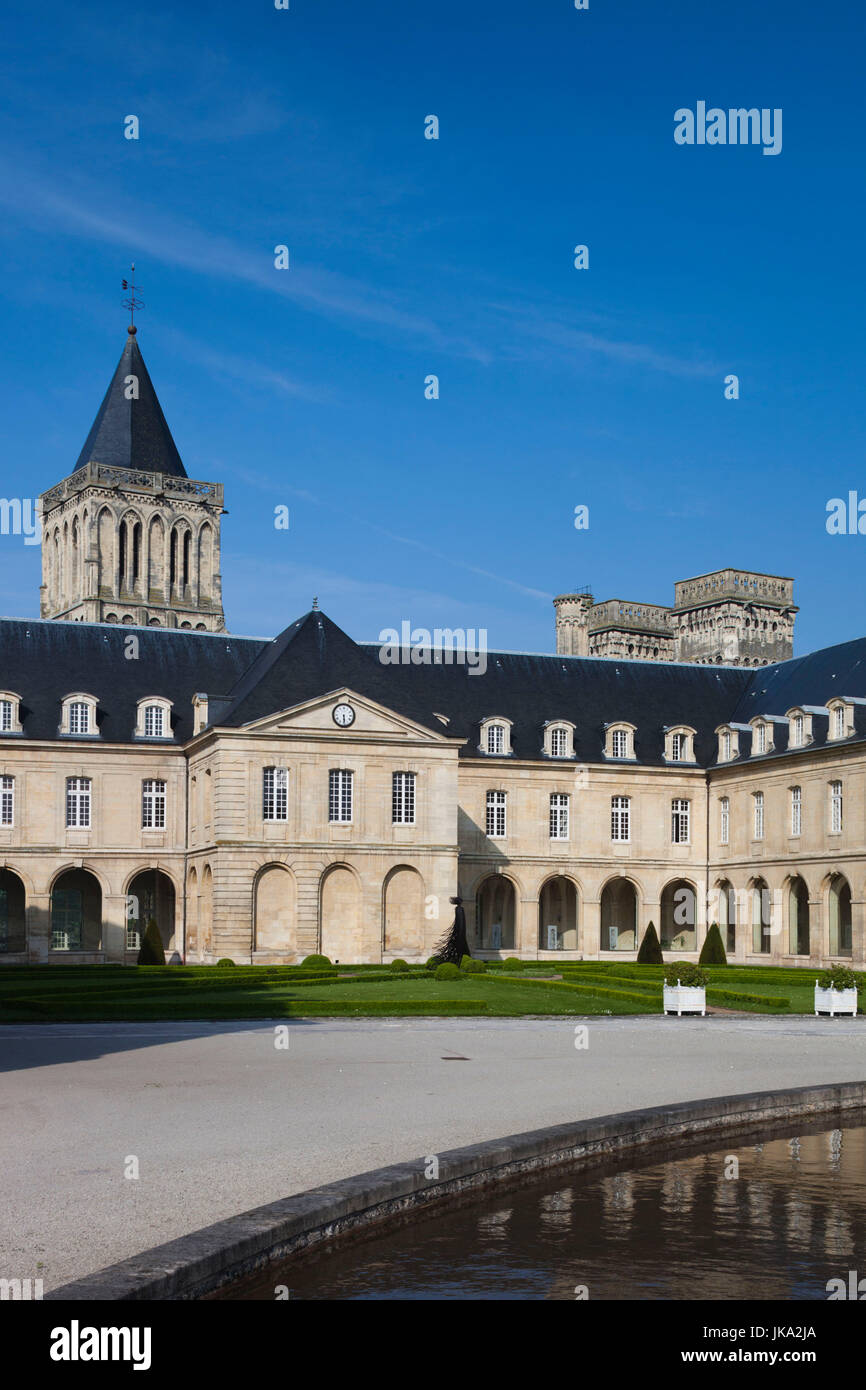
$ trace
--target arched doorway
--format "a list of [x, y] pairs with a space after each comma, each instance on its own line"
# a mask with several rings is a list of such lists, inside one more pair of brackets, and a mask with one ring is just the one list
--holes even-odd
[[164, 950], [171, 951], [176, 950], [175, 929], [175, 890], [171, 879], [163, 872], [157, 869], [147, 869], [138, 873], [129, 884], [128, 895], [133, 901], [131, 905], [132, 914], [127, 922], [127, 949], [139, 949], [149, 919], [154, 919], [158, 926]]
[[102, 905], [100, 884], [93, 874], [83, 869], [71, 869], [62, 873], [55, 881], [51, 896], [51, 950], [92, 952], [101, 951], [102, 933]]
[[423, 882], [420, 875], [414, 868], [401, 866], [392, 871], [385, 883], [383, 948], [385, 953], [408, 958], [421, 956], [423, 949], [423, 911], [424, 905]]
[[194, 866], [189, 871], [187, 882], [186, 923], [186, 960], [195, 957], [199, 949], [198, 923], [199, 905], [197, 872]]
[[564, 875], [558, 875], [544, 882], [539, 898], [539, 950], [578, 950], [578, 905], [575, 884]]
[[663, 890], [660, 905], [660, 942], [662, 949], [691, 952], [697, 950], [696, 895], [693, 887], [687, 880], [677, 879], [666, 885]]
[[760, 878], [753, 881], [751, 889], [752, 953], [770, 954], [771, 949], [771, 908], [770, 893], [766, 882]]
[[637, 949], [637, 894], [634, 886], [627, 878], [617, 878], [605, 885], [601, 897], [601, 950], [632, 951]]
[[269, 865], [262, 869], [256, 880], [254, 899], [254, 950], [276, 952], [282, 955], [294, 955], [297, 949], [294, 880], [288, 869], [280, 865]]
[[12, 870], [4, 869], [0, 873], [0, 954], [23, 953], [26, 949], [25, 889], [22, 880]]
[[851, 891], [847, 879], [842, 874], [833, 876], [830, 884], [828, 905], [829, 911], [829, 955], [834, 956], [852, 956], [852, 926]]
[[484, 880], [476, 891], [476, 914], [475, 943], [478, 949], [483, 951], [502, 950], [513, 950], [515, 946], [515, 892], [513, 883], [503, 875], [492, 875]]
[[724, 880], [716, 885], [718, 924], [727, 955], [736, 955], [736, 892], [729, 881]]
[[810, 914], [808, 889], [802, 877], [796, 875], [789, 883], [788, 901], [789, 917], [789, 950], [791, 954], [808, 956], [810, 952]]
[[326, 872], [322, 879], [321, 894], [321, 904], [320, 951], [333, 961], [350, 962], [359, 960], [362, 954], [361, 943], [360, 888], [355, 874], [345, 865], [337, 865]]

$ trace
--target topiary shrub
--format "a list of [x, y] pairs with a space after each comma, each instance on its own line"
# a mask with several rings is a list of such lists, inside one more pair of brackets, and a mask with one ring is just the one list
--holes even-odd
[[450, 962], [446, 962], [436, 966], [435, 973], [435, 978], [441, 980], [450, 980], [459, 979], [461, 975], [460, 968], [455, 964]]
[[713, 922], [708, 931], [699, 956], [699, 963], [703, 965], [727, 965], [727, 958], [724, 944], [718, 924]]
[[426, 960], [426, 970], [434, 971], [438, 966], [441, 963], [438, 956], [434, 955]]
[[231, 958], [220, 958], [216, 963], [216, 967], [234, 967], [235, 963]]
[[684, 961], [677, 961], [668, 965], [665, 971], [665, 984], [675, 987], [678, 983], [685, 987], [705, 987], [709, 981], [708, 973], [698, 964]]
[[332, 962], [327, 956], [319, 954], [311, 954], [304, 958], [301, 963], [304, 967], [327, 966], [331, 966]]
[[840, 965], [834, 965], [822, 973], [818, 980], [819, 987], [823, 989], [833, 989], [838, 991], [855, 988], [860, 992], [862, 985], [862, 981], [851, 968]]
[[392, 972], [397, 973], [409, 973], [409, 968], [408, 963], [402, 959], [398, 958], [391, 961], [389, 967]]
[[664, 964], [663, 952], [653, 922], [650, 921], [640, 944], [637, 956], [637, 964]]
[[504, 960], [501, 967], [506, 970], [517, 971], [522, 970], [522, 962], [520, 959], [513, 957], [509, 957]]
[[485, 961], [469, 957], [465, 957], [461, 967], [462, 972], [466, 974], [474, 974], [485, 973], [487, 968]]
[[147, 922], [136, 962], [140, 965], [165, 965], [165, 952], [156, 919], [150, 917]]

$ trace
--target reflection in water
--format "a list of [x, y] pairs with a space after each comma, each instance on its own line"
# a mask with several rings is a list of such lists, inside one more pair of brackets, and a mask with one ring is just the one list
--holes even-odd
[[265, 1278], [220, 1295], [229, 1298], [273, 1299], [275, 1285], [287, 1284], [292, 1299], [574, 1299], [585, 1284], [589, 1299], [826, 1299], [829, 1278], [847, 1279], [849, 1269], [866, 1276], [866, 1128], [809, 1132], [613, 1173], [596, 1171], [549, 1174], [509, 1192], [506, 1206], [501, 1195], [412, 1220], [382, 1236], [372, 1236], [271, 1270]]

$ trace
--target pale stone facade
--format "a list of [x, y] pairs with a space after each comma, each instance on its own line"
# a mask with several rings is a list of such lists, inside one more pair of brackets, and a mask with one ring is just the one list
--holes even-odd
[[128, 344], [77, 469], [45, 496], [43, 614], [53, 622], [0, 621], [0, 962], [135, 961], [142, 921], [156, 917], [167, 952], [187, 961], [293, 962], [317, 950], [342, 961], [424, 960], [451, 922], [450, 896], [464, 898], [471, 949], [482, 956], [631, 958], [650, 920], [668, 951], [694, 956], [711, 921], [719, 920], [734, 960], [813, 964], [838, 959], [866, 966], [866, 687], [866, 640], [775, 666], [793, 640], [792, 580], [731, 570], [678, 583], [675, 608], [594, 602], [586, 592], [557, 598], [557, 657], [488, 653], [486, 673], [417, 663], [382, 667], [375, 648], [354, 643], [314, 608], [271, 643], [224, 634], [219, 581], [220, 486], [187, 480], [147, 378], [145, 429], [117, 398], [132, 371], [145, 374], [136, 346]]

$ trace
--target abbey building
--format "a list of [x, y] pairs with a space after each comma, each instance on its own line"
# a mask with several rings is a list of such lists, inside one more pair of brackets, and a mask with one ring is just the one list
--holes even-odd
[[813, 965], [834, 959], [866, 964], [866, 638], [794, 658], [792, 580], [733, 569], [679, 582], [672, 609], [570, 593], [556, 599], [556, 655], [488, 653], [484, 672], [457, 663], [382, 662], [379, 644], [355, 642], [314, 607], [271, 641], [231, 636], [224, 631], [220, 569], [221, 485], [188, 479], [132, 332], [76, 466], [44, 495], [41, 620], [0, 619], [0, 961], [135, 961], [143, 921], [155, 916], [168, 953], [186, 961], [290, 962], [317, 950], [344, 962], [426, 958], [450, 921], [449, 896], [462, 894], [474, 953], [629, 959], [651, 920], [668, 952], [697, 953], [710, 921], [720, 922], [731, 959]]

